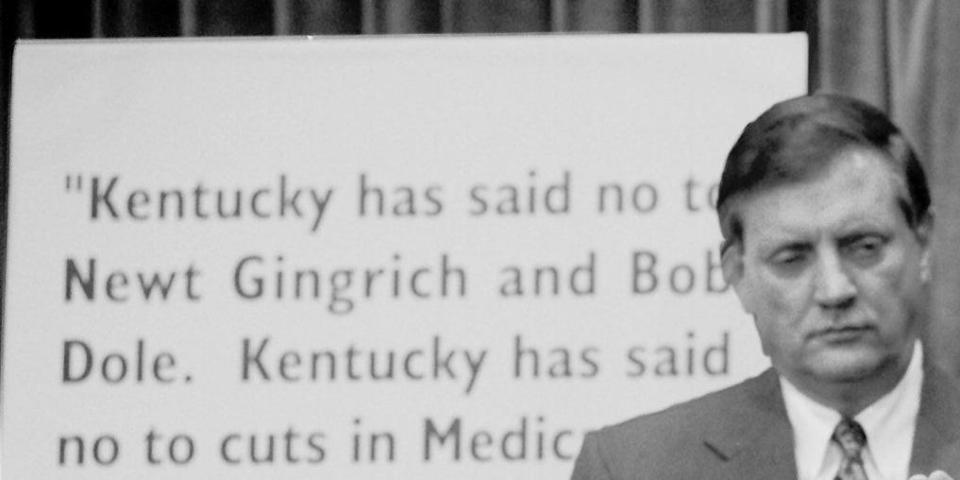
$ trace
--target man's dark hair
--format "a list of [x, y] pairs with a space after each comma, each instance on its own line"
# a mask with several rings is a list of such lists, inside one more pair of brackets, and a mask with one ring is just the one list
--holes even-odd
[[864, 102], [840, 95], [816, 94], [791, 99], [775, 104], [746, 127], [728, 155], [719, 186], [717, 208], [724, 241], [722, 251], [733, 245], [742, 245], [743, 224], [732, 200], [750, 193], [781, 185], [807, 181], [824, 172], [839, 154], [849, 150], [862, 149], [880, 152], [889, 161], [893, 171], [904, 180], [909, 199], [898, 199], [908, 223], [913, 228], [927, 214], [930, 204], [930, 195], [925, 174], [914, 151], [899, 130], [883, 112]]

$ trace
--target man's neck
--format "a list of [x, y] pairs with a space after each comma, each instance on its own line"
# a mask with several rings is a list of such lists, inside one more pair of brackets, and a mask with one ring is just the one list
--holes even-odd
[[[923, 367], [923, 351], [918, 342], [913, 350], [907, 368], [899, 382], [888, 392], [865, 407], [843, 407], [839, 401], [829, 405], [805, 392], [800, 391], [798, 386], [784, 377], [779, 378], [785, 408], [793, 430], [795, 455], [799, 479], [807, 480], [832, 478], [838, 467], [839, 457], [824, 448], [842, 416], [854, 418], [862, 427], [868, 438], [868, 452], [864, 459], [867, 470], [874, 472], [869, 478], [907, 478], [910, 453], [919, 407], [924, 374]], [[865, 396], [844, 405], [858, 404]]]
[[897, 364], [885, 365], [880, 368], [872, 375], [853, 381], [848, 381], [825, 382], [821, 379], [815, 379], [811, 377], [799, 376], [795, 378], [785, 374], [785, 378], [799, 390], [817, 402], [838, 412], [842, 415], [851, 418], [893, 390], [903, 378], [914, 356], [917, 346], [913, 345], [909, 354]]

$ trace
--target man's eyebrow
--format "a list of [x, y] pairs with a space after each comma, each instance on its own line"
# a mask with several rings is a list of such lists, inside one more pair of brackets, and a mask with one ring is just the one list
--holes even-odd
[[[768, 243], [803, 242], [807, 240], [809, 233], [804, 225], [798, 226], [778, 225], [774, 225], [762, 231], [762, 237], [755, 234], [759, 232], [754, 232], [754, 237], [763, 238]], [[744, 236], [749, 235], [745, 230]]]
[[880, 217], [862, 217], [848, 222], [841, 227], [838, 232], [841, 237], [853, 235], [857, 235], [881, 233], [888, 233], [896, 228], [889, 219], [885, 219]]

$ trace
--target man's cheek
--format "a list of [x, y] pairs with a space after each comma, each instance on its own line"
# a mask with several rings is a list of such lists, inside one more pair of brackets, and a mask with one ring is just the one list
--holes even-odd
[[887, 295], [900, 295], [915, 296], [922, 287], [922, 259], [919, 254], [913, 255], [898, 250], [889, 253], [883, 261], [872, 268], [862, 271], [858, 276], [858, 281], [864, 285], [865, 290], [874, 294]]
[[917, 275], [918, 271], [906, 271], [902, 269], [879, 270], [872, 275], [861, 279], [859, 283], [860, 300], [877, 316], [898, 318], [914, 316], [923, 311], [925, 295], [923, 285], [919, 280]]
[[790, 303], [791, 290], [794, 286], [784, 282], [758, 266], [748, 270], [748, 274], [735, 286], [738, 295], [747, 313], [757, 316], [769, 317], [785, 309]]
[[804, 290], [797, 285], [781, 285], [770, 282], [759, 287], [757, 294], [759, 307], [771, 321], [786, 325], [794, 323], [798, 317], [802, 317], [805, 310], [804, 305]]

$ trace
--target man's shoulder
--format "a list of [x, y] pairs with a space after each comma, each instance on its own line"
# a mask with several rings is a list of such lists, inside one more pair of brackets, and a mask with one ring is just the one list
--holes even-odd
[[[641, 415], [618, 424], [609, 426], [588, 434], [577, 470], [581, 475], [573, 478], [629, 478], [628, 472], [644, 471], [651, 474], [653, 478], [682, 478], [701, 473], [728, 453], [718, 449], [708, 439], [724, 439], [747, 440], [753, 437], [755, 423], [766, 417], [762, 413], [778, 415], [783, 409], [779, 391], [779, 384], [775, 372], [768, 370], [760, 375], [721, 390], [686, 401], [657, 412]], [[608, 471], [610, 477], [582, 474], [599, 468]]]
[[738, 415], [755, 403], [763, 396], [779, 392], [776, 375], [771, 369], [757, 376], [723, 389], [677, 404], [656, 412], [640, 415], [620, 423], [602, 428], [597, 434], [619, 444], [623, 442], [641, 443], [645, 440], [662, 444], [666, 437], [694, 435], [705, 430], [716, 428], [718, 424], [727, 423], [730, 419], [730, 415]]

